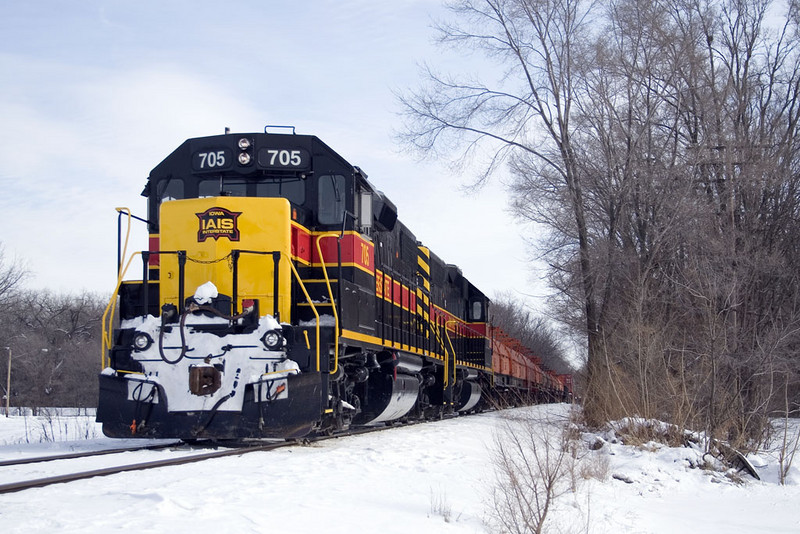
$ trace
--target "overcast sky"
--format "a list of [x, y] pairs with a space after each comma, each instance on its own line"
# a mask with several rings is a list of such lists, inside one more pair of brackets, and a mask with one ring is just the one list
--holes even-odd
[[[402, 125], [395, 93], [420, 85], [419, 65], [426, 62], [445, 71], [478, 70], [474, 58], [460, 57], [433, 44], [432, 21], [447, 16], [439, 0], [310, 0], [305, 2], [251, 1], [45, 1], [5, 1], [0, 4], [0, 177], [3, 230], [0, 235], [8, 256], [26, 260], [34, 276], [27, 286], [62, 291], [89, 290], [107, 294], [114, 288], [116, 255], [116, 206], [126, 206], [144, 217], [145, 201], [140, 194], [150, 170], [187, 138], [219, 134], [228, 126], [233, 132], [262, 131], [266, 124], [295, 125], [298, 133], [316, 135], [368, 174], [371, 181], [397, 204], [400, 219], [444, 261], [460, 265], [466, 276], [490, 296], [505, 290], [539, 294], [520, 230], [506, 212], [507, 198], [499, 182], [469, 197], [458, 190], [471, 176], [456, 176], [442, 163], [417, 161], [392, 139]], [[146, 248], [146, 233], [140, 225], [135, 250]]]

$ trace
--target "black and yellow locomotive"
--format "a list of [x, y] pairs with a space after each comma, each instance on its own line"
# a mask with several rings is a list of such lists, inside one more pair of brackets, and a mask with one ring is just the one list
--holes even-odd
[[[295, 438], [313, 432], [336, 432], [352, 426], [412, 419], [433, 419], [449, 413], [481, 410], [491, 388], [513, 380], [492, 374], [492, 345], [487, 336], [488, 299], [452, 265], [447, 265], [425, 247], [397, 217], [396, 206], [370, 183], [366, 174], [315, 137], [290, 133], [224, 134], [187, 140], [151, 171], [143, 194], [148, 202], [149, 248], [128, 258], [121, 252], [117, 327], [104, 332], [104, 360], [97, 417], [107, 435], [117, 437], [171, 437], [189, 439]], [[123, 273], [141, 257], [142, 280], [123, 281]], [[109, 308], [105, 323], [116, 313]]]

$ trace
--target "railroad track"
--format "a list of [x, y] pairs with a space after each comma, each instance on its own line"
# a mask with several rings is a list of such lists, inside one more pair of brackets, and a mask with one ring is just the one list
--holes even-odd
[[[69, 473], [34, 479], [24, 480], [0, 485], [0, 494], [16, 492], [34, 488], [39, 488], [61, 483], [65, 483], [103, 476], [107, 476], [130, 471], [137, 471], [181, 465], [223, 457], [241, 455], [253, 452], [274, 450], [279, 448], [295, 446], [332, 439], [351, 436], [387, 429], [393, 427], [376, 427], [372, 428], [360, 428], [345, 433], [328, 436], [317, 436], [306, 438], [300, 441], [284, 441], [245, 446], [145, 462], [132, 463]], [[12, 460], [0, 462], [0, 467], [6, 467], [50, 461], [79, 459], [93, 456], [117, 454], [145, 450], [154, 450], [175, 447], [174, 443], [170, 444], [121, 449], [112, 449], [26, 459]]]
[[0, 468], [5, 467], [71, 459], [75, 459], [114, 454], [144, 450], [156, 450], [163, 449], [180, 445], [181, 441], [171, 442], [172, 443], [135, 447], [106, 449], [53, 455], [40, 457], [22, 458], [11, 460], [0, 461]]

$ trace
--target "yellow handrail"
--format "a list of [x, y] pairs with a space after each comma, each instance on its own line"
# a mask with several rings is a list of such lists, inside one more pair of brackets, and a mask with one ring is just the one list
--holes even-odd
[[[453, 382], [455, 385], [456, 377], [456, 353], [452, 343], [452, 341], [449, 335], [448, 328], [449, 324], [455, 324], [459, 321], [454, 320], [450, 320], [445, 323], [445, 335], [453, 355]], [[445, 371], [447, 374], [447, 367]], [[447, 381], [444, 382], [447, 384]]]
[[[124, 268], [118, 271], [118, 276], [115, 288], [105, 309], [102, 319], [101, 350], [101, 368], [106, 368], [106, 352], [111, 346], [112, 340], [111, 325], [109, 324], [107, 333], [107, 319], [110, 310], [112, 314], [116, 304], [117, 295], [123, 278], [131, 262], [137, 254], [133, 254]], [[130, 235], [132, 214], [129, 208], [125, 207], [118, 207], [114, 210], [119, 213], [127, 213], [127, 224], [126, 235], [120, 259], [123, 261], [127, 253], [127, 249]]]
[[[490, 343], [490, 352], [492, 360], [491, 361], [491, 386], [494, 387], [495, 385], [495, 381], [494, 352], [495, 348], [494, 343], [494, 331], [492, 328], [491, 333], [491, 338], [486, 338]], [[488, 324], [487, 327], [491, 328]]]
[[331, 232], [318, 235], [316, 242], [316, 246], [321, 264], [329, 296], [332, 306], [335, 322], [335, 333], [334, 356], [334, 369], [328, 373], [332, 375], [338, 372], [338, 355], [339, 333], [339, 321], [336, 303], [333, 298], [332, 288], [331, 287], [324, 258], [322, 254], [320, 241], [324, 237], [334, 237], [338, 239], [340, 235], [334, 232]]
[[[102, 368], [106, 368], [106, 351], [111, 348], [112, 342], [112, 328], [113, 316], [116, 306], [118, 293], [124, 276], [134, 258], [141, 255], [141, 252], [134, 252], [131, 256], [123, 269], [119, 272], [116, 284], [109, 301], [103, 313], [102, 320], [101, 364]], [[111, 316], [109, 320], [109, 313]]]
[[[292, 261], [287, 256], [287, 260], [294, 275], [315, 316], [316, 320], [316, 370], [320, 372], [320, 323], [319, 314], [302, 281]], [[307, 336], [306, 338], [307, 344], [308, 342]]]
[[449, 382], [448, 381], [449, 374], [448, 369], [447, 349], [443, 340], [440, 333], [440, 326], [437, 319], [433, 324], [434, 328], [433, 330], [440, 345], [442, 346], [444, 363], [445, 364], [444, 381], [444, 386], [447, 386]]
[[127, 224], [126, 235], [122, 253], [120, 257], [120, 262], [124, 259], [126, 254], [130, 235], [132, 214], [129, 208], [125, 207], [118, 207], [114, 209], [119, 213], [123, 212], [127, 214]]

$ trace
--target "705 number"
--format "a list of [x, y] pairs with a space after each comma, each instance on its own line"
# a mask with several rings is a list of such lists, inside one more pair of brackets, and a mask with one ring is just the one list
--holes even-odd
[[302, 162], [300, 150], [283, 150], [271, 149], [267, 151], [269, 158], [269, 166], [274, 166], [278, 165], [283, 166], [300, 166]]
[[222, 167], [226, 164], [225, 152], [220, 150], [215, 152], [204, 152], [198, 153], [200, 169]]

